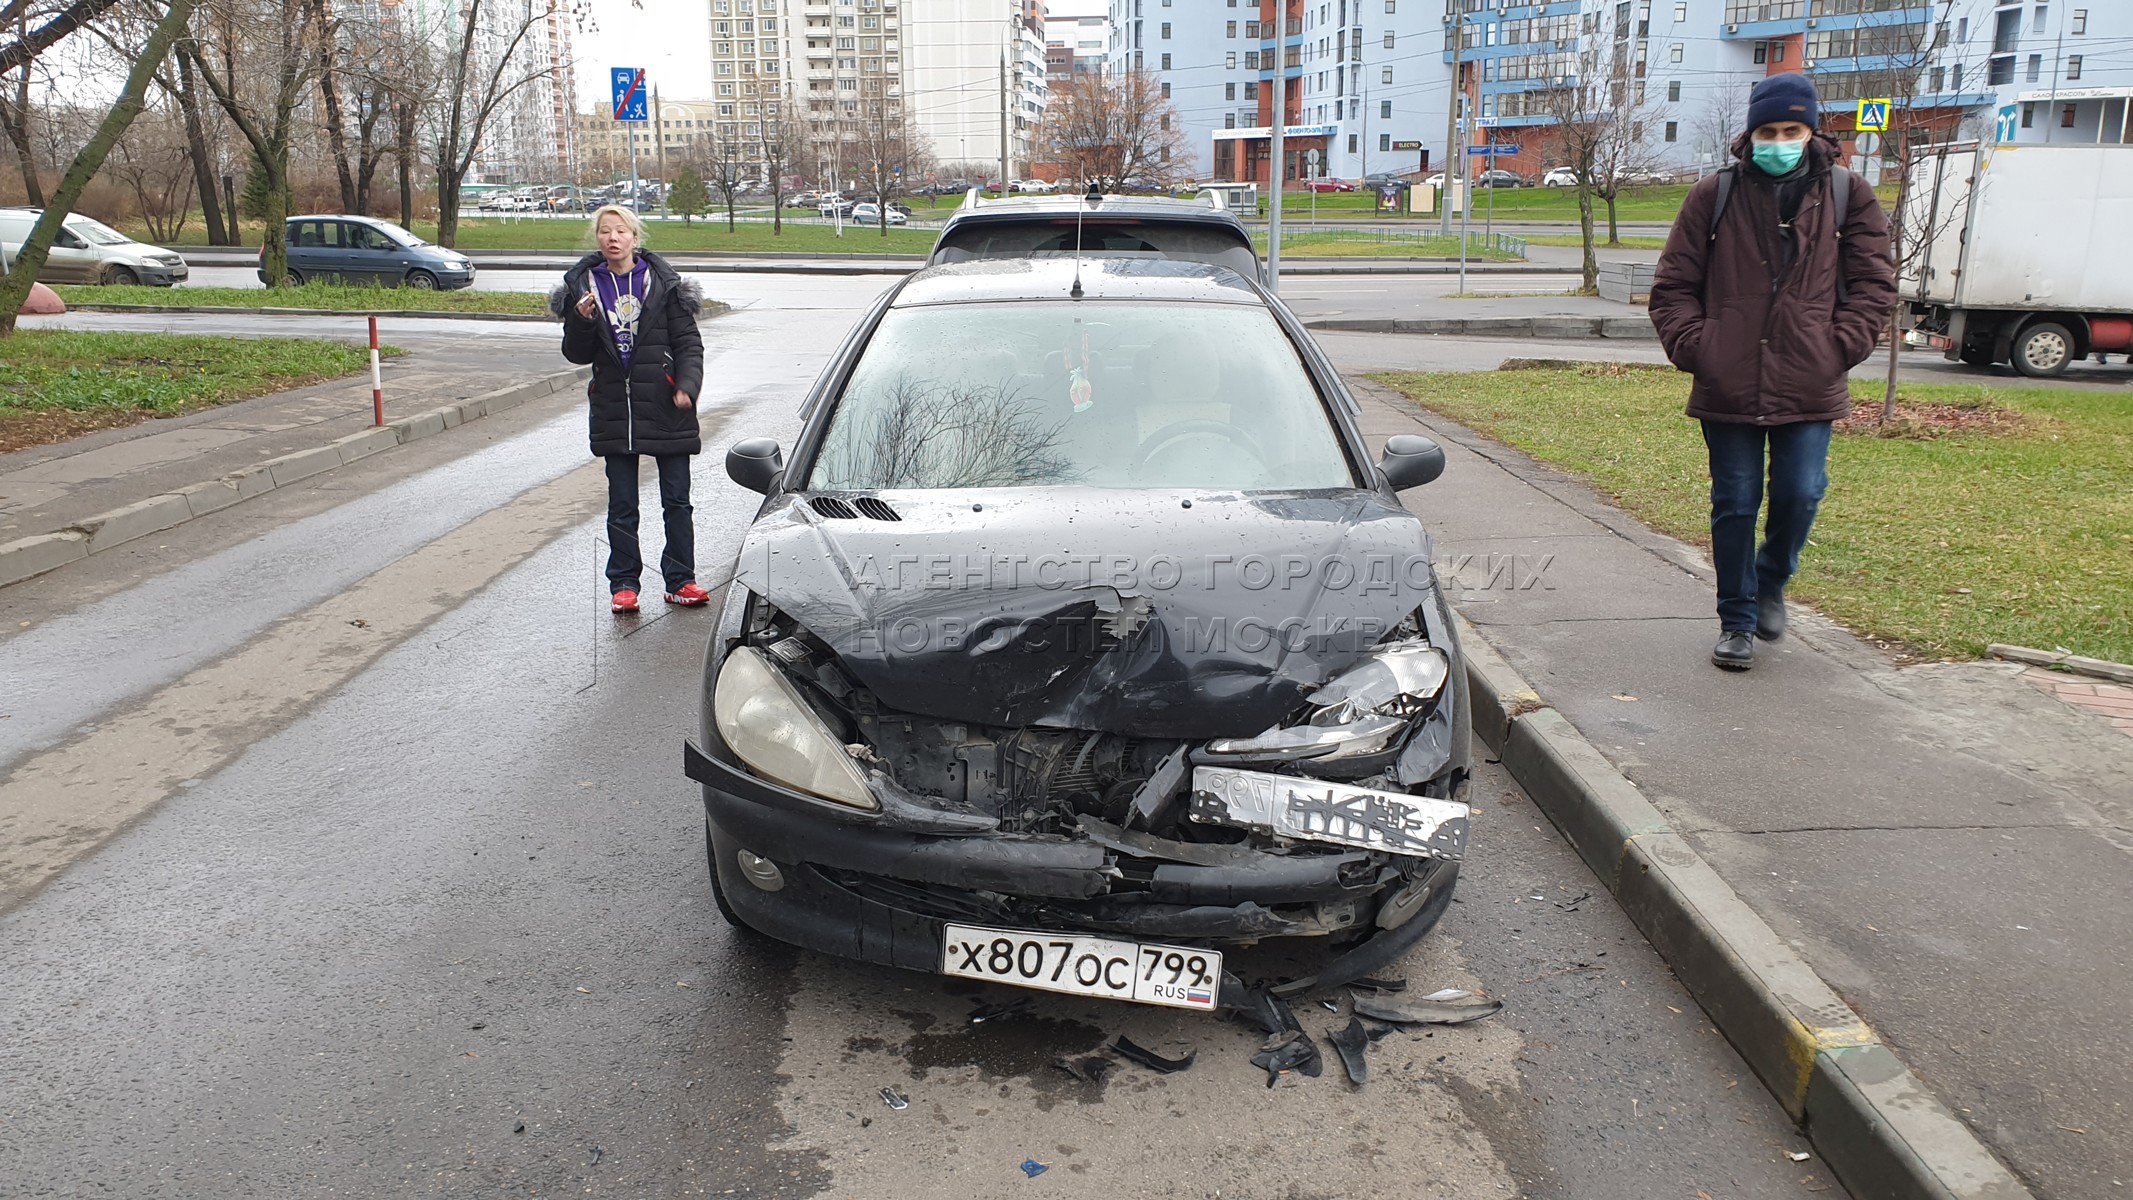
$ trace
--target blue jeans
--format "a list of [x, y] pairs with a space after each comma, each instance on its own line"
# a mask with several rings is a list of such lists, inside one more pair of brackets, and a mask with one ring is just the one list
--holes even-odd
[[[1703, 421], [1712, 481], [1712, 553], [1717, 575], [1717, 609], [1723, 631], [1752, 632], [1755, 628], [1758, 596], [1779, 596], [1793, 575], [1828, 483], [1826, 464], [1832, 429], [1830, 422], [1804, 422], [1766, 427], [1739, 423]], [[1756, 520], [1763, 501], [1766, 441], [1768, 448], [1769, 512], [1760, 551], [1755, 546]]]
[[[607, 532], [611, 549], [606, 573], [611, 592], [639, 590], [642, 562], [638, 536], [639, 506], [639, 456], [635, 455], [609, 455], [604, 458], [609, 491]], [[664, 521], [665, 547], [659, 564], [669, 594], [695, 579], [693, 556], [693, 508], [690, 501], [690, 455], [655, 456]]]

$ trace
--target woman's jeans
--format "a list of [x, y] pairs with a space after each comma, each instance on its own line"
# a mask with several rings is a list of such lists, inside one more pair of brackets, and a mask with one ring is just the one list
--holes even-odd
[[[604, 455], [609, 492], [607, 532], [611, 550], [606, 572], [611, 592], [640, 590], [640, 577], [643, 567], [638, 536], [639, 510], [639, 456], [635, 455]], [[669, 595], [694, 579], [693, 510], [690, 500], [690, 455], [655, 456], [664, 521], [665, 547], [659, 564]]]
[[[1767, 426], [1703, 420], [1702, 425], [1710, 462], [1712, 554], [1717, 574], [1717, 609], [1723, 631], [1753, 632], [1757, 625], [1757, 597], [1779, 597], [1793, 575], [1827, 485], [1826, 460], [1833, 425], [1826, 421]], [[1763, 497], [1766, 441], [1768, 448], [1769, 513], [1760, 550], [1755, 547], [1756, 521]]]

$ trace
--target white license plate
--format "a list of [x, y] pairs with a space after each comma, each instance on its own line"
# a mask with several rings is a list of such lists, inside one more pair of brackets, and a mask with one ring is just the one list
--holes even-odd
[[943, 974], [1058, 992], [1207, 1011], [1215, 1010], [1222, 973], [1222, 955], [1216, 951], [1069, 934], [1038, 933], [949, 924], [944, 927]]
[[1197, 819], [1242, 825], [1283, 836], [1401, 854], [1457, 860], [1463, 856], [1468, 834], [1470, 807], [1458, 802], [1361, 788], [1333, 782], [1223, 767], [1199, 766], [1194, 769], [1192, 790], [1213, 797], [1218, 808], [1203, 815], [1197, 807], [1191, 813]]

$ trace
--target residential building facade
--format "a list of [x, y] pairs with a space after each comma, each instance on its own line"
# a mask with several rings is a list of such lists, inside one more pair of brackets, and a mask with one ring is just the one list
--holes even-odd
[[1041, 123], [1050, 92], [1043, 7], [1034, 0], [903, 0], [907, 11], [905, 77], [919, 134], [930, 142], [935, 157], [942, 162], [997, 162], [1005, 155], [1010, 173], [1020, 178], [1026, 170], [1032, 139]]

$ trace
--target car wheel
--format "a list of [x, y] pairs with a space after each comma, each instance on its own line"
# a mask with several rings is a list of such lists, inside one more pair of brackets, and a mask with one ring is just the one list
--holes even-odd
[[283, 287], [295, 288], [303, 286], [305, 280], [299, 271], [293, 269], [286, 269], [282, 278]]
[[138, 274], [124, 265], [112, 264], [103, 269], [101, 281], [104, 285], [119, 286], [127, 286], [139, 284]]
[[2017, 337], [2011, 352], [2012, 361], [2018, 372], [2031, 377], [2052, 377], [2062, 374], [2073, 359], [2074, 339], [2067, 328], [2056, 323], [2042, 322], [2029, 327]]
[[406, 285], [418, 290], [436, 290], [438, 286], [438, 280], [436, 276], [426, 271], [416, 270], [410, 272], [406, 278]]

